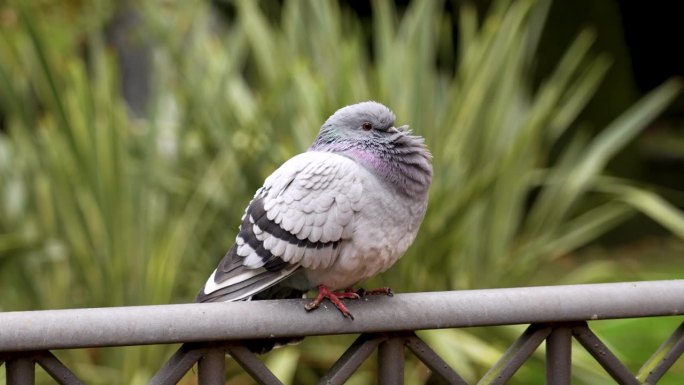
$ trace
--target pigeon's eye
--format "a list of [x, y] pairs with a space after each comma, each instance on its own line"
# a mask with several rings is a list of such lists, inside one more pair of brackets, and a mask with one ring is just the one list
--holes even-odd
[[369, 122], [365, 122], [362, 124], [362, 128], [367, 131], [371, 130], [373, 127], [371, 123]]

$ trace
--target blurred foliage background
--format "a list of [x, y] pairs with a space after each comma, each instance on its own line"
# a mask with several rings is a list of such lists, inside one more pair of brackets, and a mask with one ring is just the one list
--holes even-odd
[[[632, 22], [626, 3], [551, 0], [368, 2], [305, 1], [135, 2], [100, 1], [2, 0], [0, 8], [0, 311], [190, 302], [234, 238], [243, 209], [264, 178], [283, 161], [308, 147], [322, 122], [340, 106], [373, 98], [393, 108], [400, 124], [410, 124], [433, 151], [435, 174], [429, 210], [416, 243], [395, 267], [366, 285], [389, 285], [401, 292], [673, 278], [682, 278], [684, 245], [684, 150], [681, 87], [668, 68], [650, 76], [642, 63], [672, 64], [655, 51], [638, 52], [622, 28]], [[88, 384], [144, 384], [176, 347], [151, 346], [57, 352]], [[479, 379], [523, 329], [518, 326], [422, 332], [422, 336], [470, 381]], [[276, 350], [263, 358], [285, 383], [312, 384], [350, 343], [351, 337], [308, 338], [301, 345]], [[592, 326], [635, 371], [682, 319], [600, 321]], [[609, 378], [580, 347], [574, 350], [576, 384], [611, 383]], [[515, 377], [515, 384], [544, 383], [542, 359], [528, 362]], [[407, 384], [436, 384], [423, 364], [410, 359], [406, 366]], [[373, 383], [372, 359], [348, 383]], [[680, 361], [661, 383], [676, 384], [684, 382], [684, 366]], [[251, 383], [228, 358], [229, 384]]]

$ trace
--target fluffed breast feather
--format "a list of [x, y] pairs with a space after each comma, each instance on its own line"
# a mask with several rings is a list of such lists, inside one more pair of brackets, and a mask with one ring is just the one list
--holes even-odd
[[363, 191], [356, 162], [343, 156], [327, 152], [311, 151], [293, 157], [267, 178], [246, 209], [235, 244], [225, 256], [198, 296], [199, 302], [247, 299], [256, 293], [281, 281], [293, 274], [301, 267], [308, 269], [326, 268], [332, 265], [340, 253], [340, 243], [352, 236], [354, 213], [360, 210], [360, 203]]

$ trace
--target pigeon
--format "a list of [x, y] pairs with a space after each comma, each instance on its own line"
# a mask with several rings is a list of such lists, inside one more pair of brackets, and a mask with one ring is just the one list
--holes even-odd
[[426, 211], [432, 175], [431, 155], [422, 137], [413, 135], [407, 126], [395, 127], [395, 115], [389, 108], [373, 100], [342, 107], [328, 118], [308, 150], [288, 160], [269, 176], [246, 208], [234, 245], [230, 248], [197, 296], [197, 302], [219, 302], [284, 298], [301, 298], [310, 290], [318, 289], [318, 296], [304, 307], [309, 311], [315, 309], [326, 299], [332, 302], [344, 316], [353, 320], [353, 316], [339, 299], [358, 299], [362, 295], [383, 293], [393, 295], [389, 288], [354, 292], [353, 286], [388, 269], [402, 256], [414, 240]]

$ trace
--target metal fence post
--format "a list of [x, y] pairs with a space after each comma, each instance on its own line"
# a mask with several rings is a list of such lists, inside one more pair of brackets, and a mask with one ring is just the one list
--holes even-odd
[[30, 357], [17, 357], [19, 358], [9, 359], [5, 362], [6, 368], [7, 385], [31, 385], [35, 384], [35, 363]]
[[223, 348], [210, 348], [198, 362], [198, 383], [201, 385], [221, 385], [225, 383], [225, 352]]
[[549, 385], [571, 385], [571, 358], [572, 338], [571, 328], [564, 326], [559, 327], [555, 327], [547, 338], [546, 343], [546, 383]]
[[382, 342], [378, 348], [378, 381], [379, 385], [400, 385], [404, 383], [404, 338], [398, 337], [394, 337]]

